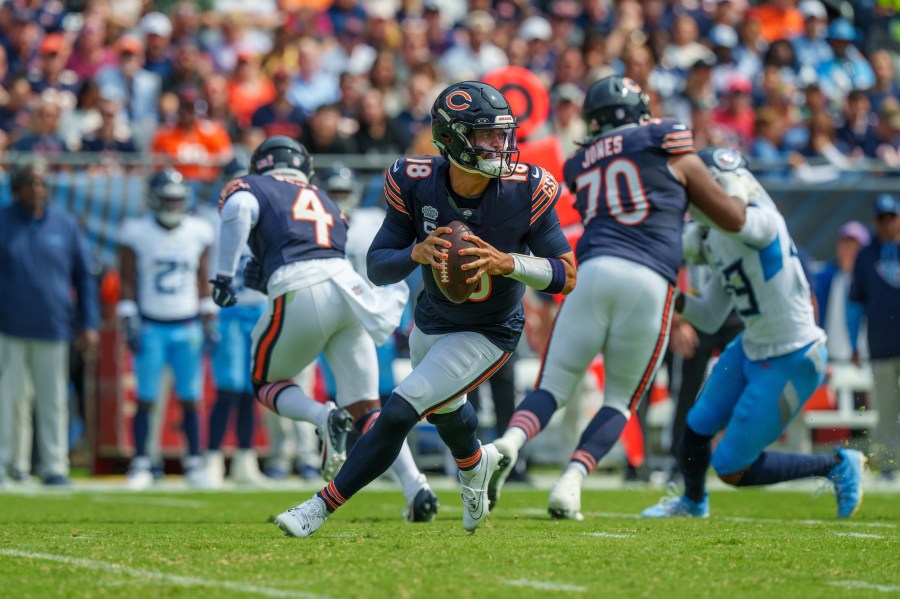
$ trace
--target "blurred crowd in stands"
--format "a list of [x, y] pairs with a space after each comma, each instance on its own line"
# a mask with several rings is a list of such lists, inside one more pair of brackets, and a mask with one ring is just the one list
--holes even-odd
[[632, 77], [650, 93], [655, 116], [674, 116], [693, 126], [698, 147], [714, 144], [740, 147], [760, 165], [791, 170], [800, 177], [817, 178], [822, 165], [838, 170], [868, 166], [900, 168], [900, 86], [894, 79], [900, 48], [900, 22], [896, 2], [855, 0], [667, 0], [186, 0], [6, 0], [0, 7], [0, 159], [7, 150], [49, 153], [98, 152], [113, 156], [150, 150], [180, 162], [211, 166], [182, 166], [185, 177], [209, 181], [237, 148], [254, 148], [267, 134], [295, 135], [315, 154], [390, 154], [430, 152], [429, 110], [436, 93], [449, 81], [478, 78], [499, 67], [516, 64], [537, 73], [551, 93], [552, 127], [568, 153], [585, 132], [578, 114], [584, 89], [597, 78], [614, 71]]

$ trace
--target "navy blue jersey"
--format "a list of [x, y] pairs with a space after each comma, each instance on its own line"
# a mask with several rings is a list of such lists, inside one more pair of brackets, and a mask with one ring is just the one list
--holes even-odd
[[575, 207], [581, 215], [585, 230], [576, 247], [576, 257], [579, 262], [601, 255], [616, 256], [647, 266], [675, 284], [682, 256], [681, 235], [688, 200], [685, 188], [669, 170], [668, 161], [671, 156], [694, 151], [691, 131], [679, 121], [654, 119], [643, 125], [616, 129], [604, 135], [569, 158], [564, 165], [565, 182], [576, 195]]
[[344, 215], [324, 191], [312, 185], [288, 178], [268, 175], [249, 175], [232, 180], [226, 185], [221, 194], [219, 204], [220, 210], [229, 197], [240, 191], [246, 191], [255, 196], [259, 204], [259, 217], [250, 234], [248, 243], [253, 255], [263, 266], [265, 274], [270, 275], [286, 264], [307, 260], [344, 257], [348, 226]]
[[[532, 253], [541, 257], [557, 257], [572, 251], [559, 225], [554, 206], [560, 194], [559, 185], [550, 173], [539, 167], [520, 163], [510, 177], [491, 180], [479, 201], [452, 200], [449, 194], [449, 162], [441, 157], [421, 156], [400, 159], [387, 169], [384, 189], [389, 210], [381, 229], [388, 229], [398, 242], [412, 244], [420, 242], [432, 231], [455, 220], [464, 221], [473, 233], [499, 250], [508, 253]], [[524, 314], [521, 301], [526, 285], [507, 277], [485, 275], [467, 301], [457, 305], [444, 297], [434, 280], [430, 266], [422, 265], [424, 288], [419, 297], [415, 315], [416, 324], [424, 333], [435, 334], [462, 331], [475, 331], [483, 334], [504, 351], [514, 351], [523, 328]]]

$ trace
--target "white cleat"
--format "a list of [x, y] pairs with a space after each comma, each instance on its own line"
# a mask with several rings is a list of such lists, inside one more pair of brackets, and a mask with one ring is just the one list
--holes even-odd
[[151, 466], [149, 458], [145, 457], [135, 457], [132, 461], [131, 466], [127, 473], [127, 486], [130, 490], [139, 491], [148, 489], [152, 486], [154, 479], [150, 467]]
[[256, 451], [250, 449], [237, 450], [232, 457], [231, 467], [229, 477], [236, 485], [262, 488], [266, 488], [270, 487], [268, 479], [260, 472]]
[[581, 510], [581, 486], [582, 476], [575, 471], [567, 469], [554, 485], [550, 494], [548, 511], [553, 519], [570, 519], [580, 521], [584, 520]]
[[220, 451], [209, 450], [205, 455], [206, 477], [211, 488], [220, 488], [224, 480], [225, 472], [225, 463], [224, 454]]
[[203, 459], [198, 455], [193, 456], [188, 456], [183, 459], [184, 479], [188, 486], [195, 488], [206, 489], [212, 488]]
[[330, 411], [327, 416], [324, 430], [317, 429], [322, 439], [323, 450], [322, 461], [322, 477], [327, 482], [331, 482], [346, 460], [346, 443], [348, 434], [353, 428], [353, 418], [347, 411], [337, 407], [334, 403], [329, 402]]
[[482, 445], [482, 454], [480, 462], [472, 472], [459, 471], [459, 477], [461, 488], [461, 494], [464, 508], [463, 517], [464, 530], [471, 531], [477, 529], [486, 518], [489, 513], [487, 495], [488, 484], [497, 469], [503, 456], [499, 452], [493, 444]]
[[498, 468], [492, 475], [489, 482], [487, 492], [488, 504], [489, 512], [495, 508], [501, 495], [502, 488], [509, 475], [512, 471], [516, 463], [519, 449], [512, 443], [507, 441], [502, 437], [492, 443], [500, 453], [501, 457]]
[[294, 508], [289, 509], [275, 518], [275, 524], [284, 532], [285, 536], [294, 537], [308, 537], [321, 527], [329, 516], [324, 501], [315, 494], [312, 498]]

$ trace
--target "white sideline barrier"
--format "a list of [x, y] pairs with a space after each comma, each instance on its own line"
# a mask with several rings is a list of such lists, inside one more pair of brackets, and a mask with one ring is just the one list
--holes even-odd
[[834, 410], [812, 410], [804, 413], [804, 422], [809, 429], [838, 428], [860, 429], [873, 427], [878, 422], [878, 415], [876, 410], [859, 410], [855, 409], [853, 396], [855, 391], [871, 391], [873, 384], [872, 372], [868, 365], [859, 367], [849, 363], [831, 363], [832, 372], [829, 384], [835, 390], [838, 407]]

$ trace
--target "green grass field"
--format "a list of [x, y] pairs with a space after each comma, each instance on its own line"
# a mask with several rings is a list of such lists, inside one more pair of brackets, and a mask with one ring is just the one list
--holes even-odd
[[308, 497], [311, 491], [175, 493], [154, 492], [138, 494], [102, 490], [0, 494], [0, 598], [53, 597], [491, 597], [696, 597], [700, 596], [833, 597], [900, 596], [900, 495], [868, 493], [860, 513], [850, 521], [835, 521], [833, 497], [812, 500], [808, 492], [755, 491], [711, 492], [712, 517], [708, 520], [644, 521], [633, 516], [660, 497], [660, 490], [586, 491], [583, 500], [585, 522], [551, 521], [544, 511], [548, 492], [510, 488], [483, 528], [470, 535], [461, 528], [461, 503], [450, 484], [438, 491], [442, 506], [437, 521], [426, 525], [401, 522], [402, 498], [399, 492], [366, 491], [358, 495], [309, 539], [286, 538], [270, 521], [276, 514]]

